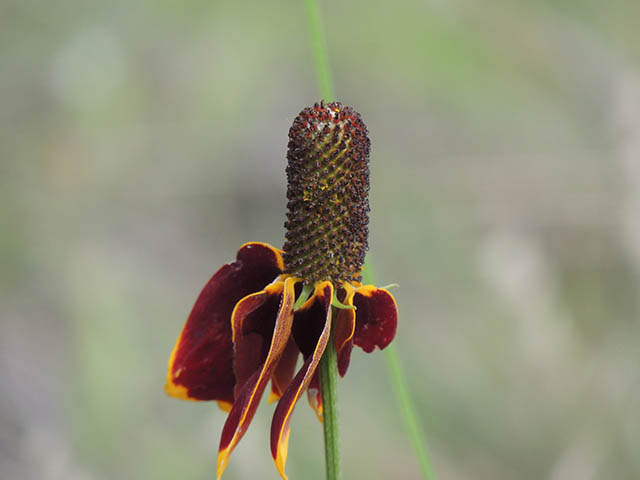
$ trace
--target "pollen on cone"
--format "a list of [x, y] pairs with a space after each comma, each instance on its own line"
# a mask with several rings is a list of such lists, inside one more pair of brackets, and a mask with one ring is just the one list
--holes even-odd
[[366, 126], [361, 117], [354, 109], [337, 102], [327, 104], [321, 103], [302, 110], [295, 119], [289, 133], [287, 176], [288, 181], [287, 198], [286, 242], [283, 248], [285, 272], [303, 279], [308, 284], [328, 279], [338, 282], [360, 281], [362, 267], [368, 245], [369, 201], [369, 163], [370, 143]]

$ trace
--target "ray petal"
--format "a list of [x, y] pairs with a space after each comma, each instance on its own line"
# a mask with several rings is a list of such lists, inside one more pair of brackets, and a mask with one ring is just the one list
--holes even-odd
[[239, 300], [249, 294], [262, 289], [280, 274], [283, 268], [282, 253], [273, 247], [260, 243], [249, 243], [242, 246], [238, 252], [236, 261], [222, 266], [204, 286], [177, 340], [169, 360], [165, 390], [171, 396], [187, 400], [219, 400], [224, 406], [233, 402], [235, 381], [233, 366], [233, 353], [230, 322], [232, 310]]
[[376, 347], [383, 349], [393, 340], [397, 327], [397, 306], [395, 300], [391, 294], [383, 288], [377, 288], [371, 285], [359, 287], [354, 296], [353, 303], [356, 308], [356, 323], [354, 337], [354, 343], [368, 353], [372, 352]]
[[[334, 346], [335, 344], [338, 360], [338, 371], [341, 377], [345, 375], [349, 365], [351, 353], [353, 346], [353, 340], [356, 324], [356, 318], [357, 312], [353, 309], [343, 309], [336, 309], [336, 318], [334, 322]], [[347, 306], [353, 306], [353, 299], [357, 289], [345, 283], [344, 288], [344, 297], [341, 301]]]
[[265, 388], [286, 345], [290, 335], [293, 318], [293, 306], [295, 299], [294, 286], [297, 279], [290, 277], [285, 280], [280, 306], [274, 328], [270, 347], [264, 362], [260, 368], [256, 370], [239, 390], [222, 432], [218, 456], [217, 477], [220, 478], [227, 465], [230, 454], [246, 431], [254, 415]]
[[298, 399], [307, 388], [315, 372], [329, 340], [331, 325], [331, 302], [333, 291], [333, 285], [327, 281], [317, 284], [313, 297], [298, 310], [295, 315], [293, 335], [305, 359], [301, 368], [289, 385], [278, 403], [274, 415], [271, 428], [271, 449], [275, 464], [283, 479], [286, 479], [285, 468], [290, 430], [289, 425], [292, 413]]
[[246, 382], [264, 363], [269, 351], [272, 341], [272, 337], [284, 288], [284, 281], [277, 281], [267, 286], [264, 290], [245, 296], [234, 308], [231, 319], [233, 344], [234, 348], [234, 369], [236, 377], [236, 395]]
[[269, 397], [269, 402], [271, 403], [279, 399], [293, 378], [297, 361], [299, 356], [299, 350], [294, 340], [290, 337], [286, 347], [273, 373], [271, 383], [272, 387]]

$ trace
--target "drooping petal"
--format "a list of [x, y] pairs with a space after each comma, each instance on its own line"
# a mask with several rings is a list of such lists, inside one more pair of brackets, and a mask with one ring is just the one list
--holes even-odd
[[[351, 353], [353, 346], [353, 339], [356, 323], [356, 310], [341, 308], [338, 309], [334, 323], [334, 344], [336, 349], [338, 360], [338, 371], [340, 376], [344, 377], [349, 365]], [[344, 286], [344, 298], [340, 300], [345, 306], [353, 307], [353, 300], [356, 289], [346, 283]]]
[[238, 250], [236, 261], [221, 267], [208, 282], [201, 292], [177, 340], [169, 360], [168, 371], [165, 390], [171, 396], [187, 400], [218, 400], [222, 408], [227, 407], [233, 402], [235, 379], [233, 368], [233, 354], [230, 319], [233, 308], [240, 299], [253, 292], [260, 290], [280, 274], [284, 267], [281, 252], [273, 247], [260, 243], [247, 243]]
[[392, 295], [385, 289], [369, 285], [358, 288], [354, 296], [353, 303], [356, 308], [356, 324], [354, 336], [354, 343], [368, 353], [372, 352], [376, 347], [383, 349], [393, 340], [397, 327], [397, 305]]
[[337, 357], [338, 365], [338, 372], [341, 377], [344, 377], [348, 369], [350, 362], [351, 355], [353, 348], [354, 342], [352, 337], [350, 340], [346, 342]]
[[299, 309], [295, 311], [294, 322], [292, 328], [292, 335], [300, 351], [303, 355], [305, 360], [315, 352], [320, 337], [326, 325], [326, 320], [328, 313], [331, 309], [331, 296], [333, 293], [333, 286], [329, 280], [316, 284], [313, 293], [309, 298]]
[[284, 391], [291, 381], [295, 373], [295, 369], [299, 354], [299, 350], [295, 342], [291, 336], [286, 346], [276, 367], [272, 376], [271, 386], [271, 391], [269, 397], [269, 404], [281, 398]]
[[232, 337], [234, 348], [234, 368], [236, 379], [236, 386], [235, 391], [236, 395], [246, 382], [263, 364], [269, 351], [275, 324], [279, 309], [285, 281], [277, 281], [267, 286], [264, 290], [248, 295], [239, 301], [234, 309], [231, 317]]
[[294, 338], [305, 358], [303, 365], [289, 385], [278, 403], [274, 415], [271, 428], [271, 449], [275, 464], [282, 477], [286, 480], [285, 468], [290, 430], [289, 425], [290, 419], [296, 403], [311, 381], [329, 339], [331, 324], [331, 301], [333, 293], [333, 287], [330, 282], [326, 281], [317, 284], [313, 295], [295, 314], [293, 333]]
[[227, 465], [229, 456], [246, 431], [254, 415], [265, 388], [285, 347], [290, 336], [293, 319], [293, 305], [295, 301], [294, 286], [297, 279], [289, 276], [284, 282], [282, 297], [279, 309], [273, 330], [269, 351], [263, 363], [246, 381], [242, 387], [238, 390], [235, 401], [224, 426], [221, 437], [217, 465], [217, 476], [219, 480]]

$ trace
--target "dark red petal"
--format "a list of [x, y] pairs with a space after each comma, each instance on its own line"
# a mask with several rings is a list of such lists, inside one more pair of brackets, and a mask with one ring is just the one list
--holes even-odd
[[295, 301], [294, 286], [297, 279], [290, 277], [285, 280], [280, 307], [274, 327], [269, 351], [263, 363], [239, 390], [223, 429], [220, 442], [218, 458], [217, 475], [219, 479], [228, 463], [229, 455], [246, 431], [254, 415], [265, 388], [290, 337], [291, 327], [293, 320], [293, 306]]
[[233, 369], [233, 351], [231, 337], [231, 314], [234, 307], [240, 299], [251, 293], [262, 289], [281, 273], [283, 266], [281, 252], [267, 244], [249, 243], [242, 246], [238, 252], [236, 261], [221, 267], [203, 288], [187, 320], [171, 354], [165, 388], [168, 394], [175, 397], [190, 400], [217, 400], [227, 403], [232, 403], [235, 380]]
[[[290, 419], [296, 403], [311, 381], [329, 339], [331, 324], [331, 304], [333, 292], [333, 286], [329, 281], [317, 284], [313, 297], [303, 305], [303, 308], [295, 313], [294, 326], [298, 332], [296, 342], [306, 357], [305, 362], [295, 377], [290, 383], [277, 405], [274, 415], [271, 428], [271, 449], [275, 464], [282, 477], [286, 480], [285, 469], [290, 429], [289, 425]], [[308, 350], [312, 342], [314, 348]]]
[[329, 288], [332, 295], [333, 287], [330, 281], [321, 282], [316, 285], [313, 293], [309, 298], [299, 309], [295, 311], [292, 329], [292, 334], [295, 341], [303, 355], [305, 360], [316, 351], [317, 344], [325, 326], [327, 313], [332, 299], [326, 297]]
[[[334, 343], [338, 358], [338, 370], [341, 377], [345, 375], [349, 365], [351, 353], [353, 346], [353, 338], [355, 330], [356, 320], [356, 311], [352, 309], [337, 309], [337, 314], [334, 323]], [[345, 299], [341, 301], [348, 306], [353, 306], [354, 289], [347, 289]]]
[[338, 355], [338, 372], [341, 377], [344, 377], [348, 369], [350, 362], [351, 355], [353, 348], [354, 343], [352, 337], [344, 346]]
[[299, 350], [295, 342], [291, 336], [276, 367], [272, 376], [272, 386], [269, 398], [269, 403], [279, 399], [294, 376], [295, 369], [299, 354]]
[[354, 338], [354, 343], [368, 353], [372, 352], [376, 347], [383, 349], [392, 341], [395, 335], [397, 326], [397, 308], [395, 300], [387, 290], [368, 285], [359, 288], [354, 296], [354, 305], [356, 309], [356, 324]]
[[284, 282], [279, 281], [269, 285], [265, 290], [247, 296], [238, 302], [232, 314], [232, 336], [234, 347], [234, 369], [236, 377], [236, 395], [246, 382], [264, 362], [267, 356], [270, 346], [276, 319], [278, 314], [282, 292], [284, 287]]

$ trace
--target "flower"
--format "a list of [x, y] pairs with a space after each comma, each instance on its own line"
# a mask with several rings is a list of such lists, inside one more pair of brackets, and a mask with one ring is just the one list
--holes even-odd
[[[271, 451], [276, 467], [284, 479], [291, 418], [296, 403], [305, 391], [318, 417], [322, 420], [322, 399], [317, 367], [328, 342], [333, 339], [337, 354], [339, 375], [346, 375], [354, 344], [370, 354], [376, 347], [383, 349], [394, 339], [397, 323], [397, 308], [394, 298], [386, 289], [361, 284], [361, 274], [368, 238], [369, 142], [366, 127], [356, 111], [337, 102], [327, 104], [321, 103], [303, 110], [294, 121], [289, 133], [286, 241], [282, 251], [264, 243], [247, 243], [241, 247], [234, 262], [222, 266], [204, 286], [178, 338], [169, 360], [166, 391], [171, 396], [187, 400], [216, 400], [221, 408], [229, 412], [220, 440], [217, 474], [220, 479], [231, 452], [245, 433], [254, 415], [267, 384], [271, 381], [270, 401], [278, 400], [271, 426]], [[301, 353], [303, 362], [296, 374], [295, 368]]]

